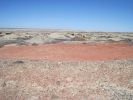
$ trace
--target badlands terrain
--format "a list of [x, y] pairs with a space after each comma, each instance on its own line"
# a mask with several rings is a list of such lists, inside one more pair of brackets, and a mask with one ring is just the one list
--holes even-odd
[[0, 29], [0, 100], [133, 100], [133, 33], [129, 32], [95, 32], [75, 31], [71, 30], [41, 29]]

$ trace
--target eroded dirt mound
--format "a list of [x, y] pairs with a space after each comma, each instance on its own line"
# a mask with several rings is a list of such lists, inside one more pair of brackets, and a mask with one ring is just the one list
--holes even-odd
[[91, 43], [108, 42], [124, 42], [133, 43], [133, 32], [89, 32], [81, 31], [59, 30], [50, 30], [42, 29], [44, 30], [38, 29], [0, 29], [0, 45], [6, 45], [15, 43], [19, 45], [32, 44], [39, 44], [56, 43], [78, 43]]

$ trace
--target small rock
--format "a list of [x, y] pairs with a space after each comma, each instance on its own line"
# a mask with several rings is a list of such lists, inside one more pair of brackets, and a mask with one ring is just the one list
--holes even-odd
[[73, 78], [70, 77], [66, 78], [66, 80], [67, 82], [71, 82], [73, 80], [71, 79]]
[[62, 62], [58, 62], [58, 65], [62, 64]]
[[23, 61], [16, 61], [12, 63], [16, 64], [23, 64], [25, 62]]
[[6, 86], [6, 82], [4, 81], [2, 85], [2, 87], [5, 87]]
[[60, 81], [57, 81], [56, 84], [59, 85], [60, 85]]

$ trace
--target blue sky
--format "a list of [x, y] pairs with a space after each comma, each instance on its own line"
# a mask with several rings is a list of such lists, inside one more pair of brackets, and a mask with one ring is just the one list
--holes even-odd
[[7, 28], [5, 27], [12, 28], [60, 28], [75, 29], [93, 31], [124, 31], [133, 32], [133, 0], [0, 0], [0, 27], [3, 28]]

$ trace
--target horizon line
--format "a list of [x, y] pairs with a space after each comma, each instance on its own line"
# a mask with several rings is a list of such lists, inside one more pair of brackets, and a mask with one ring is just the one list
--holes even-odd
[[100, 31], [92, 30], [94, 31], [87, 29], [89, 30], [85, 29], [81, 29], [71, 28], [39, 28], [35, 27], [37, 28], [33, 27], [35, 28], [27, 27], [0, 27], [0, 29], [29, 29], [38, 30], [36, 29], [45, 30], [58, 30], [62, 31], [60, 30], [65, 31], [72, 31], [85, 32], [115, 32], [113, 33], [117, 32], [121, 32], [126, 33], [127, 32], [132, 33], [133, 31]]

